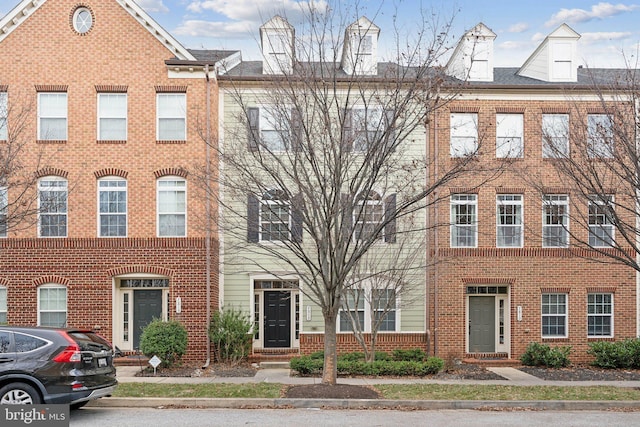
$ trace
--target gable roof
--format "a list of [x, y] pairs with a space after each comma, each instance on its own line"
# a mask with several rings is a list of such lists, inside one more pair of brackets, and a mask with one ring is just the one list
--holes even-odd
[[[141, 25], [145, 28], [173, 54], [179, 59], [188, 60], [196, 60], [196, 58], [170, 34], [160, 26], [157, 22], [132, 0], [101, 0], [104, 1], [114, 1], [121, 6]], [[23, 22], [27, 19], [48, 0], [23, 0], [0, 20], [0, 43], [14, 30]]]
[[548, 70], [549, 66], [548, 62], [553, 58], [550, 51], [550, 42], [553, 40], [566, 40], [575, 44], [581, 36], [565, 23], [563, 23], [545, 38], [531, 55], [527, 59], [523, 65], [519, 69], [518, 74], [524, 76], [537, 78], [539, 73], [539, 69], [545, 70], [545, 76], [547, 80], [549, 79]]

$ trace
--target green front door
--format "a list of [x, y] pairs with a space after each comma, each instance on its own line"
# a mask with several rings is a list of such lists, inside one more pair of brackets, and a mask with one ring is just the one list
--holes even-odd
[[140, 337], [144, 328], [155, 318], [162, 318], [162, 290], [144, 290], [134, 290], [134, 298], [133, 319], [134, 321], [133, 340], [134, 349], [139, 349], [140, 343]]
[[491, 353], [495, 352], [495, 297], [491, 296], [469, 296], [469, 353]]

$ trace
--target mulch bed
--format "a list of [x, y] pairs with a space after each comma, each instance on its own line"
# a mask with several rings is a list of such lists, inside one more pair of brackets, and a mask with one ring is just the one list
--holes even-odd
[[568, 381], [640, 381], [640, 370], [605, 369], [589, 366], [576, 366], [565, 368], [552, 368], [524, 366], [517, 368], [521, 371], [545, 380]]
[[205, 370], [201, 367], [187, 366], [180, 366], [169, 368], [157, 368], [155, 375], [152, 368], [148, 367], [135, 375], [138, 377], [146, 376], [169, 377], [253, 377], [258, 369], [248, 363], [236, 364], [227, 364], [215, 363], [210, 365]]

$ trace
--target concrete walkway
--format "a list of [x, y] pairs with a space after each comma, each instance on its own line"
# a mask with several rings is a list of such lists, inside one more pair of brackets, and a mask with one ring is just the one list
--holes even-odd
[[[610, 410], [614, 409], [640, 411], [640, 401], [509, 401], [465, 400], [453, 401], [435, 400], [337, 399], [312, 399], [262, 398], [256, 399], [230, 398], [125, 398], [108, 397], [92, 401], [88, 406], [95, 407], [153, 407], [158, 408], [176, 406], [196, 408], [321, 408], [366, 409], [405, 409], [410, 408], [423, 410], [503, 408], [547, 410]], [[533, 376], [511, 367], [492, 367], [488, 369], [504, 378], [503, 380], [444, 380], [409, 378], [339, 378], [338, 383], [360, 385], [391, 384], [463, 384], [525, 386], [592, 386], [599, 385], [640, 388], [640, 381], [547, 381]], [[134, 376], [140, 371], [140, 367], [122, 366], [117, 368], [118, 382], [123, 383], [190, 384], [223, 383], [242, 384], [246, 383], [309, 384], [320, 383], [320, 378], [306, 378], [291, 376], [289, 369], [259, 369], [254, 377], [186, 377]]]

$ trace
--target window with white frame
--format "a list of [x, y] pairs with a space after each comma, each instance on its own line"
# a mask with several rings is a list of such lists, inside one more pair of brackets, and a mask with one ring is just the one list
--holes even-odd
[[497, 211], [496, 215], [497, 223], [497, 247], [522, 247], [523, 243], [523, 216], [522, 212], [523, 202], [523, 196], [518, 194], [502, 194], [497, 196]]
[[125, 237], [127, 234], [127, 180], [116, 177], [107, 177], [99, 180], [98, 185], [99, 237]]
[[382, 134], [385, 128], [385, 118], [383, 108], [373, 108], [355, 108], [351, 109], [352, 128], [354, 140], [353, 141], [353, 150], [361, 152], [368, 151], [370, 147], [378, 145]]
[[186, 237], [186, 181], [179, 177], [165, 177], [157, 180], [157, 213], [158, 217], [157, 221], [158, 233], [159, 237]]
[[8, 323], [7, 312], [7, 288], [2, 286], [0, 286], [0, 325], [4, 325]]
[[186, 93], [157, 93], [157, 141], [186, 141]]
[[542, 154], [544, 158], [565, 158], [569, 156], [569, 114], [542, 114], [542, 135], [543, 145]]
[[569, 226], [569, 195], [543, 195], [543, 247], [567, 247], [569, 238], [568, 228]]
[[0, 238], [7, 237], [8, 227], [7, 220], [8, 222], [8, 191], [6, 187], [0, 187]]
[[478, 117], [477, 113], [450, 113], [450, 153], [451, 157], [464, 157], [474, 155], [478, 148]]
[[589, 230], [589, 246], [596, 247], [609, 247], [613, 246], [614, 240], [613, 209], [613, 195], [603, 196], [594, 195], [589, 197], [588, 206], [589, 212], [588, 216]]
[[614, 145], [613, 122], [611, 116], [604, 114], [589, 114], [587, 117], [587, 153], [590, 158], [613, 158], [615, 149]]
[[588, 337], [613, 337], [613, 293], [589, 293], [587, 297], [588, 319]]
[[105, 141], [123, 141], [127, 139], [127, 93], [98, 93], [98, 140]]
[[499, 158], [521, 158], [524, 154], [523, 127], [523, 114], [496, 114], [496, 156]]
[[290, 239], [291, 221], [291, 205], [286, 193], [281, 190], [274, 189], [265, 192], [259, 207], [260, 211], [259, 217], [260, 241], [286, 241]]
[[[384, 218], [384, 206], [382, 198], [377, 192], [372, 191], [368, 194], [361, 194], [356, 202], [354, 209], [353, 216], [355, 235], [355, 240], [362, 240], [370, 238], [376, 232]], [[382, 232], [379, 237], [382, 238]]]
[[8, 99], [7, 92], [0, 92], [0, 141], [4, 141], [8, 140], [8, 128], [7, 124], [8, 110]]
[[474, 45], [472, 54], [470, 59], [469, 80], [483, 80], [488, 78], [490, 73], [489, 66], [491, 51], [491, 46], [489, 42], [485, 41], [477, 41]]
[[565, 293], [543, 293], [541, 310], [542, 316], [542, 338], [550, 338], [567, 337], [567, 319], [568, 321], [567, 311], [568, 295]]
[[572, 43], [563, 43], [555, 42], [553, 45], [553, 59], [552, 74], [554, 79], [570, 79], [572, 75]]
[[38, 287], [38, 326], [63, 327], [67, 325], [67, 288], [64, 286], [51, 284]]
[[38, 183], [38, 204], [39, 214], [38, 231], [40, 237], [67, 237], [67, 209], [68, 189], [67, 180], [60, 177], [51, 176], [40, 179]]
[[477, 194], [453, 194], [451, 197], [451, 234], [450, 243], [451, 247], [477, 247]]
[[281, 112], [275, 107], [268, 108], [263, 106], [260, 110], [260, 132], [262, 147], [271, 152], [282, 152], [287, 151], [289, 138], [289, 126], [290, 120], [289, 115], [289, 111]]
[[397, 315], [397, 295], [395, 289], [389, 288], [377, 288], [360, 288], [347, 290], [342, 302], [342, 305], [339, 312], [338, 327], [338, 332], [350, 332], [356, 330], [363, 332], [371, 332], [374, 328], [378, 331], [396, 331], [398, 322]]
[[67, 140], [68, 115], [67, 98], [67, 93], [63, 92], [59, 92], [47, 93], [43, 92], [38, 94], [38, 140]]

